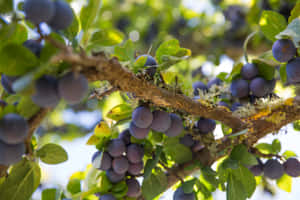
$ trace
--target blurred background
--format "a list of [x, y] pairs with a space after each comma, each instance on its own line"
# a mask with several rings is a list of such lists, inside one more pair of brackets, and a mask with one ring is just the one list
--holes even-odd
[[[103, 5], [98, 22], [99, 29], [109, 29], [113, 38], [120, 35], [126, 39], [131, 39], [136, 47], [136, 55], [147, 53], [153, 54], [161, 42], [171, 38], [177, 38], [182, 46], [192, 50], [192, 58], [175, 65], [168, 70], [178, 73], [188, 83], [198, 80], [207, 81], [222, 72], [229, 73], [235, 62], [240, 61], [244, 62], [243, 53], [243, 42], [250, 33], [259, 29], [259, 18], [262, 10], [276, 10], [287, 18], [297, 0], [171, 0], [103, 0]], [[69, 159], [64, 163], [57, 165], [48, 165], [41, 163], [42, 169], [42, 184], [39, 188], [59, 187], [66, 187], [70, 177], [73, 173], [86, 170], [87, 165], [91, 164], [91, 157], [96, 147], [85, 145], [91, 135], [95, 126], [110, 109], [124, 101], [124, 96], [118, 93], [114, 93], [110, 96], [101, 100], [93, 99], [87, 100], [78, 105], [68, 106], [63, 102], [53, 111], [37, 131], [35, 135], [40, 145], [51, 142], [57, 143], [63, 146], [68, 153]], [[300, 179], [293, 179], [293, 188], [291, 193], [285, 192], [276, 187], [275, 182], [270, 182], [270, 187], [258, 187], [251, 200], [271, 199], [280, 200], [297, 200], [300, 196]], [[298, 145], [300, 134], [295, 130], [293, 125], [289, 125], [274, 135], [269, 135], [261, 141], [271, 143], [274, 138], [280, 139], [282, 146], [282, 151], [291, 150], [300, 156], [300, 145]], [[248, 46], [248, 53], [252, 56], [259, 55], [271, 49], [272, 43], [258, 33], [250, 42]], [[278, 95], [285, 98], [293, 96], [293, 90], [278, 83], [275, 89]], [[85, 0], [69, 0], [75, 12], [79, 12], [80, 8], [85, 5]], [[218, 191], [214, 194], [213, 199], [219, 200], [226, 199], [225, 193]], [[90, 87], [90, 92], [98, 88], [105, 87], [105, 83], [95, 82]], [[172, 190], [168, 190], [160, 199], [172, 200]], [[218, 137], [223, 134], [219, 125], [214, 134]], [[100, 50], [112, 51], [111, 47], [91, 47]], [[37, 190], [32, 199], [40, 199], [40, 194]]]

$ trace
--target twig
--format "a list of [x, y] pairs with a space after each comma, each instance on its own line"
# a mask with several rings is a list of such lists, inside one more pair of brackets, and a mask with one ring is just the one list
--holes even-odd
[[270, 158], [275, 157], [283, 161], [284, 161], [284, 160], [283, 156], [276, 154], [265, 154], [261, 152], [256, 148], [255, 147], [251, 147], [250, 150], [251, 153], [255, 154], [260, 157], [266, 158]]
[[114, 92], [118, 90], [118, 89], [114, 87], [112, 88], [111, 88], [101, 93], [99, 93], [99, 92], [95, 90], [89, 97], [88, 100], [90, 100], [94, 98], [97, 98], [98, 100], [102, 100], [102, 98], [109, 95]]

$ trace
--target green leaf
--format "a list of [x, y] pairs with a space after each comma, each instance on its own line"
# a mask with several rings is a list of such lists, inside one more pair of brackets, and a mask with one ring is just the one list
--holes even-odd
[[11, 43], [6, 45], [0, 50], [0, 72], [1, 72], [7, 75], [15, 76], [22, 75], [30, 71], [38, 66], [38, 61], [35, 55], [29, 50], [26, 47], [22, 46], [24, 45]]
[[253, 63], [256, 65], [259, 71], [259, 75], [263, 77], [264, 79], [268, 80], [272, 80], [274, 78], [275, 74], [275, 67], [274, 67], [267, 63], [262, 59], [253, 59], [252, 62]]
[[257, 163], [256, 157], [252, 154], [248, 152], [248, 150], [246, 146], [242, 144], [235, 146], [230, 155], [230, 158], [234, 160], [238, 161], [242, 164], [247, 165], [256, 165]]
[[19, 114], [28, 119], [35, 115], [40, 109], [37, 105], [32, 102], [31, 97], [27, 96], [22, 96], [22, 97], [17, 106], [17, 110]]
[[243, 66], [243, 63], [236, 63], [233, 67], [233, 68], [228, 78], [229, 83], [230, 82], [235, 79], [240, 75], [241, 70]]
[[13, 2], [15, 1], [11, 0], [0, 0], [0, 12], [1, 14], [8, 13], [13, 11]]
[[219, 183], [218, 179], [216, 178], [217, 174], [216, 172], [209, 167], [205, 166], [207, 167], [202, 168], [201, 170], [203, 178], [215, 188], [217, 188]]
[[272, 41], [276, 41], [276, 40], [275, 36], [279, 33], [284, 30], [287, 24], [286, 21], [285, 17], [278, 13], [274, 11], [268, 11], [264, 10], [260, 19], [259, 23], [261, 30], [265, 36], [267, 38]]
[[179, 144], [179, 140], [177, 137], [175, 138], [168, 137], [165, 141], [164, 145], [164, 151], [168, 157], [169, 155], [173, 161], [174, 160], [177, 164], [180, 164], [191, 160], [192, 158], [192, 153], [190, 149], [180, 143]]
[[259, 143], [259, 144], [255, 146], [260, 152], [265, 154], [269, 154], [273, 153], [273, 148], [271, 144], [265, 143]]
[[189, 49], [181, 48], [178, 40], [174, 39], [167, 41], [162, 43], [159, 47], [156, 52], [156, 58], [159, 64], [161, 64], [165, 62], [176, 58], [180, 58], [184, 57], [189, 56], [191, 55], [191, 51]]
[[113, 186], [112, 184], [107, 177], [105, 172], [103, 171], [102, 171], [99, 176], [95, 177], [97, 178], [99, 177], [97, 185], [98, 189], [99, 187], [99, 192], [104, 193], [108, 192]]
[[278, 139], [274, 139], [272, 143], [272, 148], [274, 153], [277, 154], [281, 151], [281, 144], [279, 140]]
[[286, 151], [281, 155], [284, 156], [285, 159], [287, 159], [291, 157], [297, 157], [297, 154], [295, 152], [288, 150]]
[[147, 200], [152, 200], [167, 189], [168, 184], [166, 175], [165, 174], [162, 170], [158, 169], [152, 173], [149, 178], [143, 180], [142, 187], [142, 191], [143, 197]]
[[49, 143], [49, 144], [44, 145], [39, 149], [37, 151], [37, 155], [44, 163], [51, 164], [58, 164], [66, 161], [68, 158], [67, 152], [60, 146], [56, 144]]
[[116, 46], [114, 49], [114, 56], [115, 56], [121, 61], [129, 61], [133, 63], [134, 63], [135, 59], [134, 57], [136, 48], [134, 44], [131, 40], [127, 40], [125, 43], [119, 46]]
[[123, 181], [122, 181], [114, 185], [113, 184], [113, 188], [111, 190], [115, 197], [119, 199], [123, 199], [123, 197], [125, 197], [128, 191], [128, 187], [125, 180]]
[[247, 198], [247, 193], [246, 193], [242, 183], [237, 177], [232, 174], [234, 173], [229, 173], [228, 178], [228, 180], [226, 190], [226, 194], [227, 200], [246, 200]]
[[30, 199], [30, 198], [35, 190], [36, 190], [40, 183], [41, 174], [40, 169], [37, 163], [31, 161], [25, 160], [23, 160], [12, 167], [12, 168], [9, 175], [6, 179], [2, 185], [0, 185], [0, 199], [11, 200], [26, 200]]
[[10, 23], [10, 24], [6, 25], [8, 24], [3, 25], [1, 29], [0, 30], [0, 36], [1, 40], [0, 47], [2, 47], [7, 44], [9, 43], [13, 43], [20, 44], [24, 42], [28, 38], [28, 34], [27, 30], [22, 24]]
[[281, 32], [277, 35], [276, 34], [276, 39], [288, 38], [293, 40], [294, 43], [297, 48], [300, 46], [300, 17], [299, 17], [295, 19], [286, 27], [286, 29]]
[[131, 106], [127, 104], [122, 104], [118, 105], [114, 107], [107, 113], [106, 117], [107, 117], [113, 120], [117, 121], [125, 119], [131, 117], [132, 111], [133, 111]]
[[119, 44], [123, 41], [124, 36], [123, 33], [115, 29], [104, 29], [106, 30], [101, 30], [94, 33], [93, 34], [90, 41], [89, 48], [94, 48], [100, 46], [113, 46]]
[[151, 175], [152, 171], [156, 166], [159, 160], [160, 154], [161, 156], [162, 150], [163, 148], [161, 146], [157, 146], [155, 153], [155, 157], [152, 159], [148, 159], [144, 168], [144, 179], [146, 179]]
[[73, 179], [69, 180], [69, 181], [67, 185], [67, 189], [71, 194], [75, 194], [81, 192], [81, 180], [77, 179]]
[[276, 183], [279, 188], [287, 192], [291, 192], [292, 188], [292, 177], [291, 177], [286, 174], [285, 173], [282, 177], [276, 180]]
[[71, 25], [66, 29], [62, 31], [63, 34], [68, 40], [73, 41], [73, 39], [77, 36], [79, 29], [79, 23], [78, 18], [76, 14], [72, 8], [73, 15], [74, 17]]
[[300, 2], [297, 2], [297, 3], [292, 10], [290, 15], [288, 19], [288, 23], [290, 23], [296, 18], [300, 16]]
[[199, 180], [195, 178], [194, 179], [187, 181], [185, 181], [182, 185], [182, 186], [184, 193], [192, 193], [194, 190], [194, 186], [196, 182], [197, 181]]
[[256, 188], [256, 182], [254, 176], [250, 170], [242, 165], [240, 165], [238, 169], [234, 170], [232, 170], [232, 174], [234, 175], [236, 179], [239, 179], [243, 186], [248, 198], [250, 198], [254, 192]]
[[42, 196], [41, 200], [58, 200], [59, 198], [59, 192], [56, 190], [58, 189], [52, 188], [48, 189], [46, 189], [42, 191]]

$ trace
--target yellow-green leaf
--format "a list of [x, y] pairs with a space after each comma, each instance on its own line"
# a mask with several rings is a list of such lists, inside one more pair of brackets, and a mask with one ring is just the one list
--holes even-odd
[[287, 192], [291, 192], [292, 186], [292, 178], [289, 176], [285, 174], [279, 179], [278, 178], [276, 182], [278, 187], [283, 190]]

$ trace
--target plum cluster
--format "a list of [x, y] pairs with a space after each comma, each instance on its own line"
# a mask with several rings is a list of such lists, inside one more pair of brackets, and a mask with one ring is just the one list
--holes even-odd
[[22, 156], [25, 152], [25, 146], [24, 142], [28, 135], [29, 129], [27, 122], [23, 117], [17, 114], [13, 113], [9, 113], [9, 114], [4, 115], [0, 121], [0, 165], [9, 165], [14, 164], [18, 162], [22, 159]]
[[[34, 93], [32, 96], [32, 100], [37, 106], [48, 108], [52, 108], [56, 106], [59, 102], [62, 97], [67, 103], [72, 104], [76, 104], [82, 101], [87, 94], [88, 90], [88, 82], [84, 75], [77, 73], [70, 72], [62, 76], [58, 81], [55, 76], [45, 75], [35, 81], [34, 86]], [[1, 82], [4, 89], [8, 94], [14, 94], [15, 92], [13, 89], [13, 83], [20, 77], [8, 76], [7, 77], [4, 73], [1, 77]], [[35, 54], [38, 58], [43, 47], [40, 43], [34, 40], [27, 40], [22, 44], [27, 48], [34, 54]]]
[[151, 129], [157, 132], [161, 132], [170, 137], [175, 137], [179, 135], [183, 130], [183, 123], [181, 117], [174, 113], [169, 113], [165, 111], [160, 110], [156, 110], [152, 112], [151, 111], [149, 107], [145, 106], [139, 106], [133, 111], [132, 116], [132, 120], [129, 127], [130, 133], [132, 136], [138, 139], [143, 139], [147, 137]]
[[34, 24], [34, 25], [38, 25], [43, 22], [47, 23], [52, 29], [57, 31], [60, 30], [66, 29], [72, 23], [74, 16], [73, 17], [73, 12], [71, 8], [68, 3], [62, 0], [53, 1], [51, 0], [25, 0], [23, 6], [26, 18], [28, 20]]
[[174, 192], [173, 196], [173, 200], [195, 200], [196, 198], [194, 192], [190, 193], [185, 193], [182, 187], [180, 187]]
[[260, 160], [259, 164], [249, 167], [249, 169], [253, 174], [255, 176], [259, 176], [263, 174], [266, 177], [270, 179], [277, 179], [281, 178], [284, 173], [292, 177], [296, 177], [300, 176], [300, 163], [298, 159], [294, 158], [288, 158], [282, 165], [278, 160], [274, 159], [270, 159], [266, 161], [267, 162], [263, 164]]
[[[127, 197], [135, 198], [141, 195], [141, 187], [139, 183], [135, 178], [140, 175], [143, 170], [144, 166], [143, 158], [144, 156], [144, 150], [142, 145], [133, 143], [131, 141], [131, 136], [128, 128], [121, 133], [119, 134], [118, 138], [110, 140], [110, 141], [105, 151], [96, 151], [92, 157], [92, 163], [94, 167], [100, 170], [106, 171], [106, 175], [111, 183], [115, 184], [121, 181], [125, 180], [128, 187]], [[102, 194], [99, 200], [116, 199], [112, 194]]]
[[297, 50], [292, 40], [286, 39], [281, 39], [274, 42], [274, 43], [272, 47], [272, 52], [275, 59], [280, 62], [287, 62], [286, 68], [287, 78], [289, 83], [295, 84], [300, 82], [300, 57], [296, 57], [297, 55]]

